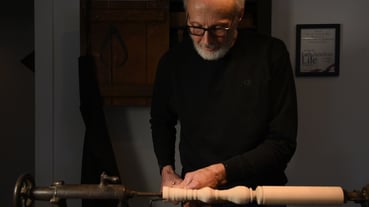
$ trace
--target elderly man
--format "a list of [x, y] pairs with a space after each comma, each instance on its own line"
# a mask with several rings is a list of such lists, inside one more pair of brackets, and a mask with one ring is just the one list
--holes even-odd
[[[158, 66], [153, 95], [150, 118], [154, 148], [162, 177], [162, 185], [191, 189], [198, 189], [206, 186], [214, 188], [228, 188], [238, 185], [253, 187], [260, 185], [284, 185], [287, 181], [284, 171], [295, 151], [297, 128], [297, 110], [295, 86], [288, 52], [284, 44], [278, 39], [249, 32], [238, 31], [238, 26], [243, 16], [244, 8], [244, 0], [185, 0], [189, 38], [167, 52], [162, 58]], [[180, 124], [180, 135], [179, 150], [182, 167], [181, 174], [176, 173], [174, 164], [177, 122]]]

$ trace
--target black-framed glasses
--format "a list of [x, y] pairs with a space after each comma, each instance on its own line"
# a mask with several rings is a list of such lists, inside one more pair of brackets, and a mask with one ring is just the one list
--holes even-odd
[[[211, 35], [217, 37], [223, 37], [227, 35], [232, 26], [234, 22], [234, 19], [232, 19], [230, 26], [226, 26], [216, 25], [206, 28], [199, 26], [197, 26], [187, 25], [186, 28], [189, 34], [196, 36], [202, 36], [204, 35], [206, 31]], [[187, 12], [186, 14], [186, 22], [188, 22], [189, 18], [189, 16]]]
[[204, 35], [206, 31], [211, 35], [217, 37], [222, 37], [226, 36], [228, 32], [231, 28], [230, 27], [216, 26], [211, 27], [207, 28], [196, 26], [187, 26], [187, 30], [191, 35], [198, 36], [202, 36]]

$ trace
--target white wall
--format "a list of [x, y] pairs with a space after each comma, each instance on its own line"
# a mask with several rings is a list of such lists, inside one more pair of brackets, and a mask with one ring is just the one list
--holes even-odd
[[366, 21], [369, 17], [367, 10], [369, 4], [369, 0], [355, 0], [351, 1], [339, 0], [273, 0], [272, 34], [285, 41], [289, 48], [292, 62], [295, 63], [295, 24], [313, 24], [334, 23], [341, 24], [341, 38], [340, 73], [339, 77], [328, 77], [296, 78], [299, 109], [299, 131], [297, 152], [288, 169], [290, 184], [311, 185], [340, 185], [349, 190], [355, 189], [359, 190], [369, 182], [369, 168], [366, 164], [369, 160], [369, 153], [368, 149], [369, 143], [368, 135], [369, 119], [369, 69], [367, 62], [369, 58], [369, 25]]
[[[369, 99], [368, 95], [369, 83], [367, 79], [369, 71], [366, 62], [369, 58], [368, 26], [365, 22], [368, 18], [369, 0], [273, 0], [273, 35], [284, 40], [291, 52], [291, 59], [294, 60], [295, 34], [295, 25], [302, 23], [338, 23], [342, 25], [341, 58], [341, 73], [339, 77], [321, 78], [296, 78], [299, 107], [299, 131], [297, 152], [288, 169], [290, 184], [313, 185], [341, 185], [350, 189], [359, 189], [369, 182], [367, 162], [369, 158], [367, 148], [367, 131], [369, 120]], [[83, 133], [84, 129], [78, 109], [77, 59], [79, 52], [79, 2], [71, 0], [36, 0], [36, 62], [39, 73], [36, 77], [36, 177], [38, 184], [49, 185], [54, 179], [61, 179], [69, 183], [79, 182], [80, 166]], [[146, 191], [159, 191], [160, 179], [152, 147], [149, 124], [149, 108], [106, 108], [107, 119], [123, 182], [129, 188]], [[138, 198], [131, 201], [133, 206], [148, 205], [148, 200]]]

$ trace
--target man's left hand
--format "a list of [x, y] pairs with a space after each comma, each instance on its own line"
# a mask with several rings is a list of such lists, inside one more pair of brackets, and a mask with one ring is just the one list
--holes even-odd
[[225, 168], [223, 164], [219, 163], [218, 164], [214, 164], [204, 168], [202, 168], [198, 170], [187, 173], [184, 178], [183, 182], [182, 182], [177, 186], [182, 188], [191, 189], [199, 189], [204, 187], [208, 187], [215, 188], [220, 185], [226, 183], [226, 177]]

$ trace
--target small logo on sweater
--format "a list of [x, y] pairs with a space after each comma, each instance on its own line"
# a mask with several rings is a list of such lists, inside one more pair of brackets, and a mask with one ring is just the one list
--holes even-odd
[[244, 87], [248, 87], [251, 86], [252, 82], [252, 80], [246, 79], [248, 80], [243, 80], [241, 84], [243, 88]]

